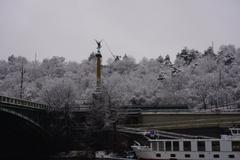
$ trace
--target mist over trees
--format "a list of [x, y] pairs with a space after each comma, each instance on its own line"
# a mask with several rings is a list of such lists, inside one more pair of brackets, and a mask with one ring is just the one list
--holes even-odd
[[[103, 66], [103, 85], [112, 106], [135, 106], [158, 107], [164, 105], [180, 105], [185, 104], [192, 108], [207, 108], [227, 105], [240, 100], [240, 48], [236, 48], [232, 45], [224, 45], [220, 47], [218, 54], [214, 52], [211, 46], [202, 53], [194, 49], [184, 48], [177, 54], [174, 62], [171, 61], [169, 56], [163, 57], [160, 55], [155, 59], [151, 59], [143, 58], [138, 64], [133, 57], [125, 56], [119, 60], [109, 59], [107, 64]], [[92, 102], [92, 95], [96, 86], [95, 74], [96, 68], [96, 60], [92, 53], [89, 58], [80, 63], [72, 62], [66, 62], [64, 57], [53, 57], [50, 59], [45, 59], [41, 62], [37, 61], [29, 61], [24, 57], [10, 55], [8, 60], [0, 60], [0, 94], [7, 96], [19, 98], [21, 92], [24, 99], [40, 102], [48, 104], [54, 108], [65, 108], [69, 106], [77, 106], [79, 104]], [[24, 75], [21, 78], [21, 69], [23, 63]], [[21, 87], [21, 79], [23, 83]]]

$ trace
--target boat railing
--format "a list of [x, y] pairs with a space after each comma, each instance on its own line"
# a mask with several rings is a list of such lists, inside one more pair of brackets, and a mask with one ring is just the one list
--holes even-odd
[[155, 138], [164, 137], [174, 139], [182, 138], [189, 139], [206, 139], [211, 138], [213, 137], [203, 136], [195, 136], [184, 134], [177, 133], [164, 131], [154, 130], [145, 130], [137, 128], [125, 127], [121, 126], [123, 127], [119, 127], [118, 129], [123, 132], [135, 134], [143, 135], [148, 139], [150, 140]]
[[177, 139], [181, 138], [186, 139], [208, 139], [213, 137], [203, 136], [202, 135], [196, 136], [190, 135], [177, 133], [164, 131], [155, 131], [156, 137], [162, 137], [160, 136], [164, 137]]
[[141, 144], [139, 142], [135, 141], [134, 140], [134, 145], [141, 146]]
[[231, 133], [231, 135], [236, 136], [240, 136], [240, 128], [229, 128], [229, 129]]

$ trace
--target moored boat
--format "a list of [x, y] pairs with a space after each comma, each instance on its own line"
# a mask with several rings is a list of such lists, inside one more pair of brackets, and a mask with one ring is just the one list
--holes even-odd
[[147, 160], [205, 160], [240, 160], [240, 128], [230, 128], [230, 135], [221, 135], [221, 138], [200, 137], [192, 138], [188, 138], [184, 137], [180, 138], [158, 138], [156, 135], [153, 140], [153, 138], [148, 138], [149, 145], [142, 145], [136, 141], [132, 147], [138, 159]]

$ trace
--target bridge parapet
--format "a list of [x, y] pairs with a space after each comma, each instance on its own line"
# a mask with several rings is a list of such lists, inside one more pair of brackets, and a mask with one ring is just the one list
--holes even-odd
[[91, 106], [92, 105], [80, 105], [77, 107], [71, 107], [71, 111], [74, 112], [88, 112], [90, 110]]
[[12, 105], [20, 107], [24, 107], [33, 109], [42, 110], [48, 110], [48, 106], [44, 104], [32, 102], [30, 101], [20, 99], [7, 97], [5, 96], [0, 96], [0, 103]]

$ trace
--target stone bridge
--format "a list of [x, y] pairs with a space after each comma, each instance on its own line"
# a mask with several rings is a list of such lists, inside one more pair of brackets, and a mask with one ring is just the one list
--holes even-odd
[[28, 155], [32, 153], [40, 153], [47, 151], [47, 146], [49, 146], [51, 134], [47, 131], [49, 115], [48, 117], [48, 106], [41, 104], [14, 98], [4, 97], [6, 96], [0, 96], [0, 125], [1, 129], [0, 136], [1, 147], [0, 149], [1, 157], [8, 157], [13, 154], [18, 157]]
[[[7, 97], [5, 96], [0, 96], [0, 128], [1, 126], [0, 139], [1, 144], [0, 147], [0, 158], [8, 157], [14, 154], [17, 157], [25, 156], [29, 154], [36, 155], [44, 155], [53, 148], [58, 147], [58, 143], [62, 145], [64, 142], [59, 135], [62, 131], [57, 130], [53, 129], [52, 124], [59, 129], [63, 124], [63, 119], [64, 112], [62, 111], [51, 112], [51, 110], [48, 105], [33, 102], [21, 99]], [[89, 110], [89, 106], [83, 105], [85, 106], [73, 108], [71, 111], [74, 117], [75, 125], [72, 129], [74, 130], [74, 134], [77, 135], [83, 131], [82, 124], [85, 120], [86, 114]]]

